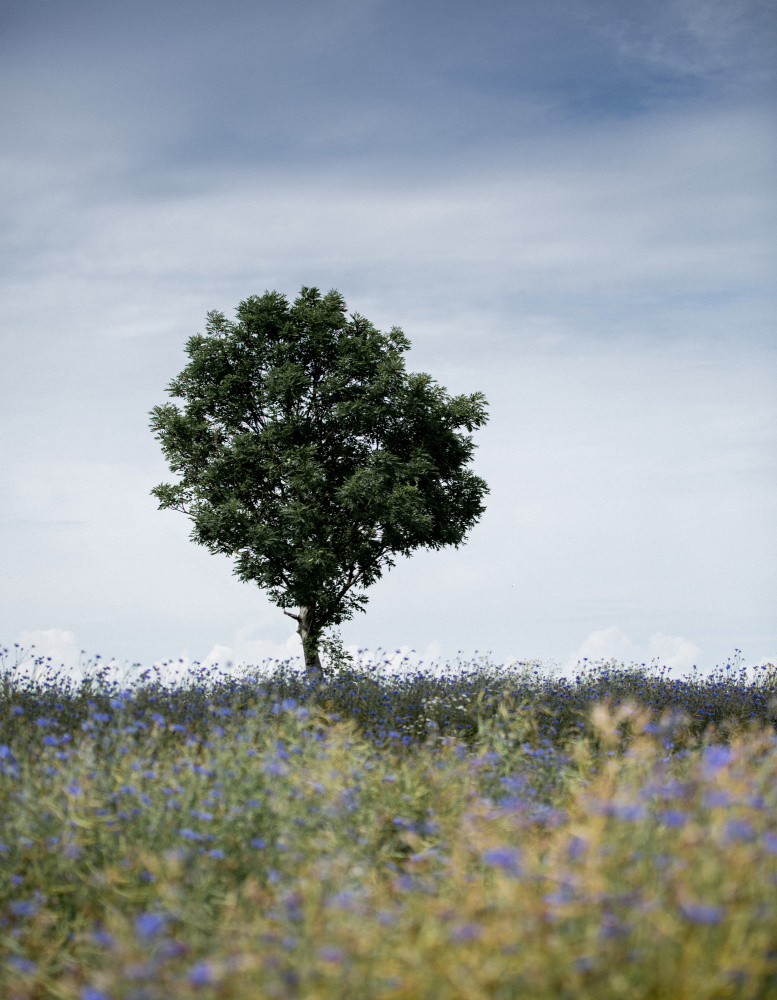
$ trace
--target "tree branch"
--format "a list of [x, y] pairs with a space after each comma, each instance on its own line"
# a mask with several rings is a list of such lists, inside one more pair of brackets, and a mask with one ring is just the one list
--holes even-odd
[[288, 616], [292, 618], [298, 622], [300, 621], [300, 616], [292, 613], [284, 609], [283, 608], [283, 613]]

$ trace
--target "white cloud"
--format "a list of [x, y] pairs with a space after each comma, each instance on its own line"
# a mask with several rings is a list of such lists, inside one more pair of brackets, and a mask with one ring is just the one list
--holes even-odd
[[[340, 287], [350, 304], [382, 328], [399, 322], [414, 342], [408, 368], [428, 371], [455, 392], [484, 391], [491, 404], [491, 423], [479, 434], [475, 468], [492, 486], [486, 513], [464, 550], [414, 555], [371, 590], [369, 610], [342, 629], [366, 648], [412, 642], [426, 660], [475, 648], [564, 660], [591, 628], [577, 655], [643, 661], [664, 657], [678, 671], [694, 661], [698, 648], [687, 639], [657, 633], [641, 647], [629, 635], [649, 636], [662, 622], [698, 639], [714, 666], [736, 644], [755, 657], [774, 646], [774, 384], [769, 303], [773, 125], [755, 111], [679, 106], [670, 113], [564, 124], [563, 130], [462, 147], [455, 157], [344, 156], [325, 167], [304, 156], [283, 167], [265, 158], [169, 164], [148, 189], [112, 174], [104, 160], [43, 168], [48, 158], [7, 150], [5, 184], [10, 221], [4, 298], [7, 432], [1, 441], [4, 574], [0, 597], [5, 636], [59, 622], [78, 634], [86, 647], [157, 663], [173, 649], [207, 663], [258, 663], [299, 654], [298, 638], [258, 590], [235, 581], [228, 562], [188, 543], [189, 521], [175, 512], [158, 513], [148, 490], [167, 475], [145, 416], [184, 361], [182, 346], [214, 306], [229, 312], [245, 295], [273, 286], [294, 295], [301, 283]], [[35, 135], [47, 136], [41, 103], [26, 116]], [[265, 608], [261, 626], [244, 633], [242, 623]]]
[[63, 674], [77, 683], [97, 669], [107, 669], [111, 677], [121, 680], [129, 677], [133, 669], [115, 659], [103, 660], [98, 657], [91, 657], [82, 650], [73, 631], [59, 628], [23, 630], [17, 638], [18, 651], [17, 656], [22, 673], [41, 679], [47, 674], [58, 673]]
[[674, 637], [661, 633], [656, 633], [650, 638], [648, 655], [651, 661], [668, 668], [670, 672], [679, 673], [687, 673], [699, 662], [702, 652], [698, 646], [680, 636]]
[[281, 642], [266, 638], [251, 638], [257, 627], [254, 623], [238, 630], [230, 644], [216, 644], [202, 662], [205, 667], [217, 666], [222, 670], [240, 671], [243, 667], [257, 668], [261, 672], [263, 667], [271, 667], [274, 663], [291, 660], [301, 662], [302, 652], [301, 641], [296, 633], [291, 634], [285, 642]]
[[68, 672], [73, 672], [78, 668], [81, 660], [81, 652], [78, 646], [75, 635], [72, 631], [59, 628], [27, 630], [20, 633], [17, 640], [19, 647], [26, 652], [29, 651], [31, 659], [43, 658], [44, 660], [51, 659], [51, 666], [55, 669], [61, 666], [65, 667]]
[[593, 662], [614, 659], [620, 662], [634, 662], [638, 653], [638, 647], [620, 629], [613, 625], [605, 629], [592, 632], [583, 642], [575, 655], [568, 660], [565, 668], [566, 672], [573, 670], [583, 661], [587, 660]]
[[565, 674], [575, 673], [586, 659], [589, 663], [614, 660], [621, 664], [644, 663], [656, 667], [666, 667], [669, 673], [675, 675], [689, 673], [698, 662], [703, 651], [693, 643], [680, 636], [675, 637], [659, 632], [651, 636], [646, 649], [631, 639], [620, 629], [614, 625], [604, 629], [592, 632], [583, 642], [575, 654], [567, 660], [564, 669]]

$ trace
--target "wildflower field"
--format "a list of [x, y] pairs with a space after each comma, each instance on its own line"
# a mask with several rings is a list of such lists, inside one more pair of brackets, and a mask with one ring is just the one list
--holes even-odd
[[550, 677], [531, 665], [502, 668], [480, 662], [438, 675], [409, 670], [399, 675], [341, 662], [316, 686], [287, 663], [265, 678], [198, 671], [172, 684], [150, 671], [126, 688], [98, 670], [78, 685], [44, 668], [32, 676], [7, 663], [0, 670], [0, 992], [4, 1000], [162, 1000], [166, 998], [330, 998], [338, 1000], [545, 1000], [777, 998], [777, 672], [769, 666], [752, 676], [730, 665], [709, 676], [674, 680], [661, 671], [599, 663], [572, 679]]

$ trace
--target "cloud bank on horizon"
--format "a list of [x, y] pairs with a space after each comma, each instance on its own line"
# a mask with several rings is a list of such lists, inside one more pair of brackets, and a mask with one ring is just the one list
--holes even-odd
[[127, 661], [258, 659], [296, 649], [281, 612], [230, 574], [230, 564], [190, 545], [184, 516], [157, 512], [148, 489], [168, 476], [146, 418], [184, 362], [183, 345], [213, 307], [229, 312], [245, 296], [275, 287], [293, 297], [303, 283], [341, 289], [349, 305], [383, 328], [400, 324], [414, 343], [407, 367], [429, 372], [451, 391], [484, 391], [491, 406], [474, 465], [491, 486], [487, 512], [463, 549], [404, 560], [371, 590], [367, 612], [341, 629], [347, 646], [417, 649], [429, 657], [491, 651], [496, 659], [661, 658], [676, 670], [721, 664], [739, 647], [750, 663], [777, 657], [775, 230], [774, 20], [768, 4], [755, 0], [582, 0], [388, 3], [383, 0], [155, 3], [29, 1], [5, 6], [1, 31], [3, 234], [0, 238], [4, 369], [1, 512], [4, 565], [0, 642], [31, 641], [70, 662], [79, 647]]

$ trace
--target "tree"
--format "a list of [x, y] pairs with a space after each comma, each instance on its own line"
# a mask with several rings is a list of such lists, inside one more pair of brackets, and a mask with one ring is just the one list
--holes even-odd
[[481, 393], [451, 397], [427, 375], [406, 373], [403, 354], [411, 344], [398, 327], [384, 334], [356, 312], [347, 318], [344, 298], [334, 290], [322, 296], [317, 288], [304, 288], [292, 305], [276, 291], [241, 301], [233, 323], [217, 310], [207, 314], [206, 334], [190, 337], [185, 350], [191, 360], [166, 391], [183, 406], [168, 403], [151, 410], [151, 424], [172, 472], [180, 475], [180, 482], [153, 488], [160, 507], [183, 511], [193, 520], [192, 540], [216, 553], [236, 556], [234, 573], [243, 581], [255, 581], [284, 612], [297, 621], [308, 673], [320, 674], [319, 642], [325, 629], [343, 622], [368, 602], [363, 590], [378, 580], [397, 554], [408, 555], [416, 548], [458, 547], [482, 513], [487, 484], [466, 467], [475, 449], [469, 433], [486, 422], [486, 401]]

